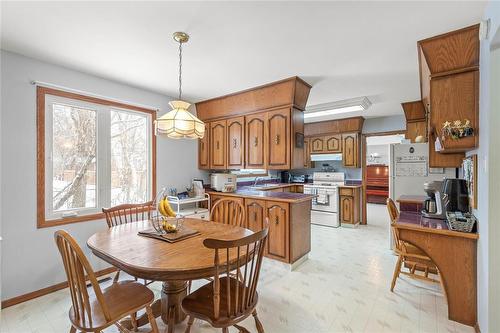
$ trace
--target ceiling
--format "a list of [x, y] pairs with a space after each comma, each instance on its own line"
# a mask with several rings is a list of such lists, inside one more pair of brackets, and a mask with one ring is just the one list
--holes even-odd
[[470, 1], [420, 2], [298, 2], [92, 2], [1, 2], [1, 48], [7, 50], [124, 83], [173, 96], [177, 95], [178, 47], [171, 37], [172, 33], [179, 30], [188, 32], [192, 38], [184, 47], [183, 60], [183, 89], [185, 99], [195, 102], [297, 75], [313, 85], [308, 104], [313, 105], [367, 95], [374, 105], [363, 113], [334, 115], [328, 119], [358, 115], [373, 117], [403, 114], [399, 103], [419, 99], [418, 64], [416, 46], [418, 40], [480, 22], [486, 2]]

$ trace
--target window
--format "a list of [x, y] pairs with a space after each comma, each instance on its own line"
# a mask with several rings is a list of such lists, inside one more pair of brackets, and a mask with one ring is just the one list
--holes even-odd
[[155, 191], [155, 138], [153, 131], [154, 111], [124, 104], [38, 86], [37, 90], [38, 136], [38, 227], [43, 227], [102, 218], [101, 208], [127, 203], [139, 203], [151, 200]]

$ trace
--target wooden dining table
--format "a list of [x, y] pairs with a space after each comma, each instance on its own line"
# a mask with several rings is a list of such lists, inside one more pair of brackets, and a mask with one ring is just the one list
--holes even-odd
[[[161, 316], [164, 323], [168, 325], [168, 332], [172, 332], [175, 324], [183, 321], [186, 316], [180, 305], [183, 298], [187, 295], [188, 281], [205, 278], [213, 277], [215, 272], [214, 259], [214, 251], [205, 247], [202, 242], [208, 238], [213, 238], [227, 240], [239, 239], [253, 233], [249, 229], [196, 219], [185, 218], [183, 226], [198, 231], [198, 235], [173, 243], [138, 235], [138, 232], [152, 228], [151, 222], [147, 220], [115, 226], [92, 235], [87, 241], [87, 245], [96, 256], [134, 277], [163, 282], [161, 297], [153, 303], [152, 308], [155, 317]], [[229, 255], [229, 265], [236, 269], [237, 250], [235, 249]], [[147, 316], [137, 317], [137, 326], [148, 324]], [[227, 263], [228, 258], [221, 258], [221, 263]], [[125, 321], [125, 325], [131, 327], [131, 323]]]

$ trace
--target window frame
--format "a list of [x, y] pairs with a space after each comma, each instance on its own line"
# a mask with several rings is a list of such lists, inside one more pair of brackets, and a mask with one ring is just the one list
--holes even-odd
[[[148, 152], [151, 163], [151, 173], [149, 176], [151, 183], [151, 201], [156, 192], [156, 136], [154, 133], [154, 122], [156, 119], [156, 111], [149, 109], [128, 104], [80, 94], [56, 89], [42, 86], [37, 86], [36, 96], [37, 110], [37, 228], [45, 228], [73, 223], [103, 219], [105, 215], [101, 212], [97, 212], [79, 216], [64, 217], [53, 219], [47, 219], [46, 212], [46, 195], [47, 191], [46, 186], [46, 133], [46, 113], [46, 103], [47, 95], [65, 98], [95, 104], [101, 107], [107, 107], [111, 109], [127, 111], [140, 112], [150, 115], [151, 123], [147, 125], [151, 133], [151, 150]], [[99, 204], [100, 188], [101, 187], [97, 186], [96, 193], [96, 208], [92, 210], [100, 210]], [[97, 136], [97, 158], [96, 163], [99, 164], [99, 150], [100, 144]], [[96, 116], [98, 127], [104, 125], [99, 123], [99, 111]], [[99, 181], [100, 175], [97, 175], [97, 184]], [[98, 137], [99, 129], [96, 129], [96, 134]], [[96, 173], [100, 168], [96, 166]], [[105, 158], [109, 158], [106, 153]]]

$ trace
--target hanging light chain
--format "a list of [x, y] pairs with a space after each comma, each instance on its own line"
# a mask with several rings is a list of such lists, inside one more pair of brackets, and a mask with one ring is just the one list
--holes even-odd
[[179, 100], [182, 100], [182, 41], [179, 41]]

